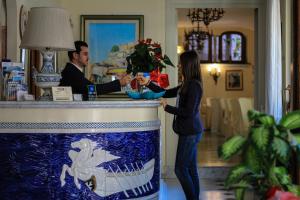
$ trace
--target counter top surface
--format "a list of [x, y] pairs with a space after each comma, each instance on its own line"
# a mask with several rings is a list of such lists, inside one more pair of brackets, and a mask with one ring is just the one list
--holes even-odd
[[103, 99], [96, 101], [79, 101], [65, 102], [43, 101], [19, 101], [21, 102], [13, 101], [0, 101], [0, 109], [3, 108], [119, 108], [146, 107], [158, 107], [160, 104], [158, 100], [142, 100], [120, 99], [108, 99], [102, 100]]

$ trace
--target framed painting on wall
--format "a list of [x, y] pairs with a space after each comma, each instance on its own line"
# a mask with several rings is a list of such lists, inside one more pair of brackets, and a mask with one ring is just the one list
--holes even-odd
[[127, 68], [126, 57], [133, 52], [135, 43], [144, 37], [144, 15], [81, 15], [81, 39], [89, 44], [89, 63], [91, 79], [96, 83], [105, 83], [116, 79], [120, 74], [125, 73]]
[[225, 77], [225, 87], [226, 91], [232, 91], [239, 90], [243, 90], [243, 71], [241, 70], [226, 70]]

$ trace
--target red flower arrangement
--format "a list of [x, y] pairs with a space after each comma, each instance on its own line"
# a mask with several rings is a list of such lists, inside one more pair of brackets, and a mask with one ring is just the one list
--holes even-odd
[[137, 45], [135, 45], [135, 49], [133, 53], [131, 54], [126, 58], [127, 62], [127, 72], [128, 74], [133, 73], [133, 76], [134, 75], [139, 72], [145, 72], [150, 73], [150, 78], [151, 80], [156, 82], [162, 87], [168, 87], [169, 83], [167, 74], [161, 74], [162, 69], [169, 65], [174, 67], [174, 66], [167, 55], [162, 55], [161, 45], [158, 43], [152, 43], [152, 39], [145, 39], [147, 40], [143, 40], [139, 41]]
[[293, 193], [284, 191], [279, 187], [277, 186], [270, 188], [267, 193], [266, 196], [267, 200], [300, 200], [300, 198], [294, 195]]

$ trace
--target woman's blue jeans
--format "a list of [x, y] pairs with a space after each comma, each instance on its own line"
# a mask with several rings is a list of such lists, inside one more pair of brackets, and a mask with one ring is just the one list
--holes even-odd
[[200, 190], [200, 186], [198, 173], [197, 168], [197, 144], [201, 138], [201, 134], [196, 134], [198, 135], [193, 135], [185, 136], [179, 135], [177, 150], [175, 166], [175, 173], [180, 182], [181, 185], [185, 194], [187, 200], [198, 200], [199, 198]]

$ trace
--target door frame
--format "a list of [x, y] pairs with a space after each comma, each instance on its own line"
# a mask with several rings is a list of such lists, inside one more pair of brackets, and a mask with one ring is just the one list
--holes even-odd
[[[263, 111], [265, 110], [265, 59], [266, 52], [265, 51], [266, 31], [265, 27], [266, 21], [265, 22], [266, 4], [266, 0], [225, 0], [184, 0], [186, 1], [178, 0], [166, 0], [165, 25], [165, 52], [176, 65], [178, 62], [177, 48], [178, 42], [178, 35], [177, 26], [178, 18], [176, 9], [181, 8], [220, 8], [251, 8], [256, 9], [255, 34], [255, 47], [254, 82], [254, 105], [255, 109]], [[165, 160], [163, 164], [163, 173], [174, 170], [175, 154], [177, 146], [177, 137], [174, 137], [174, 133], [169, 130], [165, 130], [162, 140], [164, 143], [164, 148], [162, 153]], [[171, 86], [177, 85], [178, 78], [177, 67], [173, 68], [167, 68], [166, 72], [171, 75], [169, 77]], [[165, 127], [172, 127], [173, 118], [166, 114], [165, 122], [166, 121]], [[166, 177], [173, 177], [173, 174], [165, 174]]]

